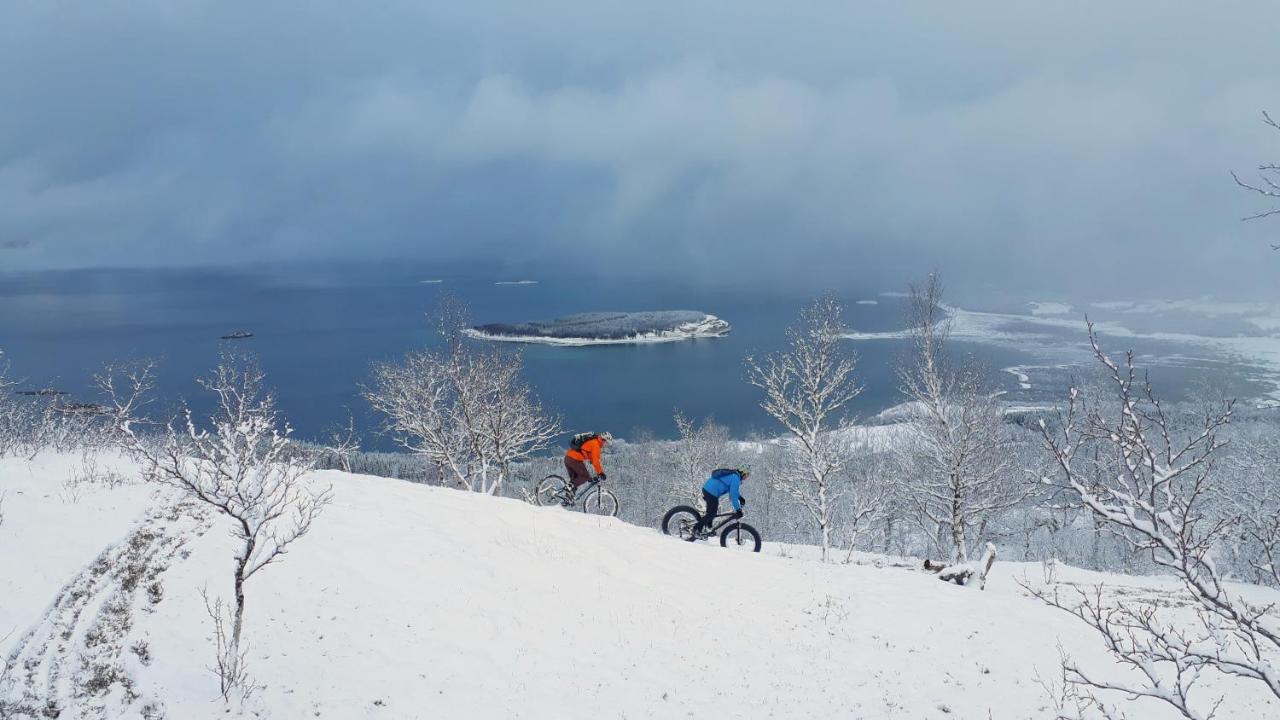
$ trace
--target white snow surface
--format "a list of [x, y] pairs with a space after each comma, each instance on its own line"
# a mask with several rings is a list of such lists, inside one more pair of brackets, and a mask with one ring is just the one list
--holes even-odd
[[[233, 543], [219, 519], [162, 573], [163, 600], [137, 599], [124, 647], [145, 640], [151, 662], [122, 662], [140, 699], [130, 702], [117, 686], [106, 698], [59, 696], [64, 717], [140, 718], [143, 701], [159, 702], [167, 718], [607, 718], [1047, 718], [1052, 714], [1036, 676], [1054, 677], [1059, 645], [1094, 672], [1117, 672], [1094, 636], [1064, 614], [1027, 597], [1015, 578], [1040, 584], [1040, 565], [997, 562], [986, 591], [957, 587], [875, 556], [856, 555], [854, 565], [817, 563], [814, 548], [769, 544], [761, 554], [739, 554], [708, 544], [690, 545], [620, 521], [388, 479], [325, 471], [309, 480], [332, 485], [336, 500], [287, 556], [249, 581], [246, 620], [250, 671], [263, 689], [227, 713], [210, 672], [210, 625], [197, 590], [228, 595]], [[43, 456], [34, 462], [0, 459], [0, 491], [6, 492], [6, 520], [0, 527], [0, 618], [0, 652], [11, 653], [28, 629], [40, 627], [60, 586], [84, 575], [104, 546], [120, 540], [165, 494], [140, 485], [89, 488], [72, 504], [57, 498], [63, 480], [76, 466], [77, 458]], [[1273, 718], [1280, 709], [1245, 682], [1212, 678], [1208, 695], [1224, 694], [1221, 718]], [[1156, 598], [1176, 591], [1171, 580], [1086, 573], [1063, 567], [1058, 580], [1122, 586]], [[1160, 720], [1174, 715], [1158, 703], [1130, 705], [1133, 717]], [[66, 668], [84, 648], [78, 625], [63, 649]], [[95, 702], [104, 707], [99, 714], [81, 712]], [[1253, 587], [1260, 600], [1276, 595]]]

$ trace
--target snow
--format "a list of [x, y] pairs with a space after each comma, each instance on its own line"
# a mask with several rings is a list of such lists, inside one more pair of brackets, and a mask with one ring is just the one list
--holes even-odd
[[[815, 547], [768, 544], [760, 555], [731, 553], [711, 544], [690, 545], [620, 521], [387, 479], [324, 471], [310, 479], [332, 485], [336, 500], [286, 558], [249, 581], [246, 620], [249, 670], [263, 687], [245, 706], [246, 712], [272, 718], [795, 718], [1046, 718], [1048, 701], [1036, 678], [1056, 675], [1059, 642], [1073, 658], [1098, 672], [1117, 672], [1098, 641], [1068, 616], [1028, 597], [1016, 581], [1040, 582], [1041, 566], [997, 562], [985, 592], [940, 582], [933, 576], [859, 553], [853, 566], [814, 563]], [[74, 504], [57, 499], [61, 482], [76, 466], [75, 458], [53, 457], [35, 461], [0, 460], [0, 490], [8, 493], [0, 536], [0, 637], [12, 626], [19, 631], [0, 643], [7, 655], [27, 628], [38, 625], [59, 587], [91, 563], [105, 545], [123, 538], [153, 503], [165, 499], [141, 485], [90, 489]], [[161, 701], [166, 718], [228, 717], [207, 667], [211, 658], [210, 627], [197, 589], [227, 594], [233, 540], [217, 525], [191, 541], [162, 575], [163, 600], [135, 611], [125, 644], [146, 640], [152, 661], [124, 663], [141, 698]], [[1272, 717], [1278, 709], [1246, 683], [1219, 679], [1212, 689], [1228, 695], [1219, 717]], [[1059, 581], [1086, 584], [1098, 581], [1156, 596], [1177, 591], [1171, 580], [1094, 574], [1059, 566]], [[141, 718], [117, 688], [103, 717]], [[1172, 718], [1164, 707], [1147, 702], [1132, 706], [1134, 718]], [[74, 641], [64, 648], [73, 655], [87, 647]], [[1276, 595], [1254, 588], [1260, 601]], [[61, 696], [64, 709], [79, 701]]]
[[1073, 313], [1073, 307], [1068, 304], [1056, 302], [1028, 302], [1032, 316], [1053, 315], [1066, 315]]
[[907, 331], [901, 331], [865, 332], [853, 331], [848, 331], [841, 336], [846, 339], [859, 341], [876, 340], [899, 340], [908, 338]]
[[[3, 522], [0, 526], [0, 629], [0, 638], [13, 631], [20, 634], [41, 612], [67, 580], [100, 553], [106, 545], [123, 537], [131, 520], [150, 502], [154, 489], [136, 483], [111, 490], [99, 485], [66, 486], [67, 481], [82, 473], [81, 458], [76, 455], [42, 456], [31, 463], [0, 459], [0, 491], [3, 495]], [[124, 460], [112, 456], [106, 462], [133, 471]]]
[[659, 343], [701, 338], [714, 338], [726, 336], [730, 330], [729, 323], [713, 315], [698, 311], [653, 311], [649, 312], [612, 312], [580, 313], [550, 320], [514, 324], [496, 323], [478, 326], [465, 331], [470, 337], [495, 341], [532, 343], [571, 346]]
[[[1152, 341], [1176, 345], [1198, 354], [1197, 359], [1209, 358], [1251, 368], [1254, 378], [1271, 385], [1270, 398], [1280, 399], [1280, 333], [1280, 307], [1257, 303], [1229, 303], [1202, 299], [1190, 301], [1128, 302], [1115, 301], [1091, 303], [1092, 307], [1151, 322], [1162, 312], [1181, 311], [1211, 318], [1229, 316], [1239, 318], [1241, 328], [1256, 327], [1262, 334], [1206, 335], [1184, 332], [1156, 331], [1136, 331], [1116, 320], [1091, 314], [1095, 329], [1103, 339]], [[1083, 318], [1056, 316], [1063, 307], [1053, 306], [1053, 313], [1027, 314], [982, 312], [946, 305], [951, 321], [951, 340], [1009, 347], [1057, 362], [1065, 360], [1087, 361], [1091, 356], [1085, 337], [1086, 328]], [[908, 336], [905, 330], [866, 332], [853, 330], [842, 335], [847, 339], [858, 341], [902, 340]], [[1052, 305], [1048, 303], [1032, 303], [1033, 311]], [[1156, 360], [1169, 360], [1168, 356]]]
[[1004, 368], [1004, 372], [1014, 375], [1019, 383], [1020, 388], [1024, 390], [1031, 389], [1030, 377], [1024, 372], [1027, 368], [1020, 366], [1014, 366], [1010, 367]]

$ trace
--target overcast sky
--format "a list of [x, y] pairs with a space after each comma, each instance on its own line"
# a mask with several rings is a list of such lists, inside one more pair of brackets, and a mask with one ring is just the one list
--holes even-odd
[[1239, 222], [1265, 207], [1233, 186], [1229, 172], [1280, 159], [1280, 134], [1259, 122], [1262, 109], [1280, 110], [1275, 37], [1280, 8], [1273, 0], [1210, 3], [1128, 2], [613, 2], [606, 0], [538, 0], [534, 2], [186, 2], [179, 0], [80, 3], [9, 0], [0, 35], [0, 269], [341, 259], [495, 262], [587, 272], [735, 273], [755, 282], [773, 276], [793, 284], [942, 267], [954, 282], [1105, 288], [1113, 297], [1129, 278], [1143, 287], [1167, 283], [1215, 293], [1268, 292], [1280, 275], [1279, 221]]

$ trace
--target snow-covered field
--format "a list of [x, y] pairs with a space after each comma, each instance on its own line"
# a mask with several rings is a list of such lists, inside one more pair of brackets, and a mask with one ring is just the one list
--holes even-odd
[[[250, 671], [262, 687], [243, 708], [263, 718], [1051, 718], [1053, 710], [1037, 677], [1054, 678], [1061, 648], [1099, 673], [1112, 671], [1098, 640], [1068, 617], [1029, 598], [1016, 580], [1045, 583], [1040, 566], [998, 563], [986, 592], [948, 585], [910, 568], [817, 564], [808, 548], [770, 545], [759, 555], [739, 555], [711, 545], [692, 546], [619, 521], [391, 480], [326, 471], [310, 480], [333, 485], [335, 501], [285, 559], [249, 581], [246, 623]], [[210, 666], [211, 630], [198, 590], [228, 595], [232, 542], [219, 518], [191, 519], [168, 511], [172, 497], [141, 484], [63, 486], [81, 466], [78, 456], [0, 461], [4, 521], [0, 528], [0, 634], [0, 652], [20, 659], [6, 697], [27, 692], [41, 709], [50, 698], [64, 718], [226, 718]], [[1072, 583], [1106, 582], [1116, 596], [1170, 602], [1177, 590], [1168, 580], [1102, 575], [1061, 568], [1057, 580]], [[1264, 718], [1280, 713], [1248, 684], [1219, 681], [1213, 690], [1226, 696], [1218, 718]], [[1173, 718], [1172, 713], [1151, 703], [1131, 706], [1131, 718]], [[98, 467], [132, 471], [120, 460], [101, 460]]]

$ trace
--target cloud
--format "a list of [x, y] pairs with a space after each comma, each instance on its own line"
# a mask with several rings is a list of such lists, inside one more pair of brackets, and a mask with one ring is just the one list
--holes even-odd
[[1279, 140], [1256, 121], [1277, 90], [1266, 63], [1277, 9], [1264, 2], [1173, 9], [1153, 2], [1062, 7], [983, 3], [869, 7], [819, 1], [800, 9], [759, 2], [643, 4], [550, 0], [532, 5], [389, 3], [359, 12], [341, 3], [106, 3], [71, 16], [55, 3], [21, 3], [0, 50], [0, 63], [23, 71], [0, 77], [0, 244], [29, 243], [5, 254], [5, 263], [24, 267], [199, 263], [313, 258], [490, 260], [553, 264], [586, 245], [598, 271], [731, 272], [755, 278], [783, 275], [814, 283], [943, 267], [963, 283], [1019, 283], [1060, 290], [1189, 281], [1231, 289], [1268, 284], [1267, 225], [1236, 222], [1256, 208], [1231, 185], [1227, 170], [1257, 164]]

